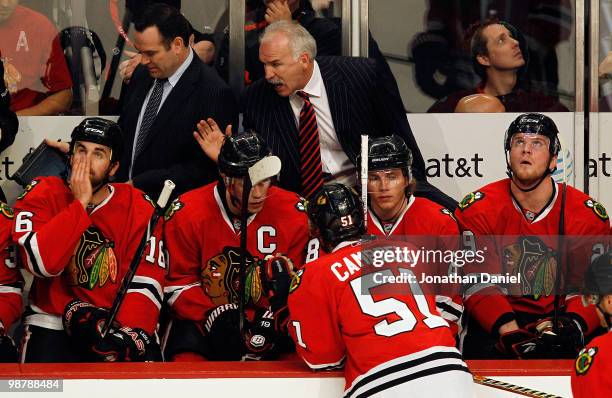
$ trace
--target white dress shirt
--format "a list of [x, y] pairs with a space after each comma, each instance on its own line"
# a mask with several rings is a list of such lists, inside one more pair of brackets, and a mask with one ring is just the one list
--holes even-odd
[[[308, 94], [310, 101], [314, 108], [315, 114], [317, 120], [320, 143], [322, 166], [323, 172], [331, 174], [334, 180], [333, 176], [343, 173], [355, 168], [343, 150], [338, 139], [334, 126], [327, 94], [318, 64], [315, 60], [312, 76], [302, 91]], [[294, 116], [299, 131], [299, 115], [305, 101], [294, 93], [289, 96], [290, 103]], [[335, 181], [354, 184], [354, 176], [350, 174], [348, 180], [345, 176]]]

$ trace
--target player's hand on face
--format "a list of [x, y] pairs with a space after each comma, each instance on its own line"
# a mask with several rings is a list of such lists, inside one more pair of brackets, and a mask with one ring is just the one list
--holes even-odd
[[272, 23], [282, 20], [292, 21], [292, 15], [287, 0], [276, 0], [269, 3], [266, 10], [265, 18], [268, 23]]
[[90, 179], [90, 168], [89, 159], [83, 154], [76, 153], [73, 155], [72, 166], [72, 170], [70, 178], [70, 187], [74, 197], [81, 203], [84, 209], [86, 209], [88, 204], [90, 203], [93, 195], [93, 191]]
[[200, 120], [196, 126], [197, 130], [193, 134], [203, 152], [212, 160], [217, 163], [220, 150], [226, 136], [232, 136], [232, 126], [228, 124], [225, 134], [223, 133], [218, 125], [211, 117], [205, 120]]
[[130, 80], [134, 71], [141, 61], [141, 56], [139, 53], [127, 50], [124, 50], [124, 54], [128, 57], [128, 59], [120, 63], [119, 68], [119, 73], [124, 82], [127, 84]]
[[64, 142], [51, 140], [47, 138], [45, 138], [45, 142], [48, 146], [56, 149], [65, 154], [67, 154], [69, 151], [70, 146], [68, 142]]

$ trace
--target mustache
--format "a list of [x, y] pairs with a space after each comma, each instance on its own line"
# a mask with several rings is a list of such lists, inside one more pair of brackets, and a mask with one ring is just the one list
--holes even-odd
[[283, 80], [278, 78], [273, 78], [275, 79], [269, 79], [267, 80], [269, 84], [276, 86], [276, 85], [280, 85], [284, 84], [284, 82]]

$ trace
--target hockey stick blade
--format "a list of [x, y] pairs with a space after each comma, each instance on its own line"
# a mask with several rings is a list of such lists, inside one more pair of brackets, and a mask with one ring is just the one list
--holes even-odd
[[108, 333], [117, 315], [121, 305], [127, 293], [127, 291], [134, 277], [146, 247], [156, 226], [160, 216], [164, 213], [165, 208], [173, 190], [176, 186], [172, 181], [166, 180], [157, 201], [157, 205], [153, 212], [150, 220], [138, 246], [134, 256], [126, 273], [109, 312], [109, 316], [101, 332], [103, 338]]
[[562, 398], [560, 396], [524, 387], [510, 383], [505, 382], [481, 376], [473, 375], [473, 379], [475, 383], [509, 392], [515, 393], [521, 395], [528, 397], [537, 398]]
[[280, 172], [281, 168], [281, 160], [276, 156], [267, 156], [260, 160], [248, 169], [249, 176], [251, 181], [251, 185], [254, 186], [266, 179], [272, 177], [276, 175]]

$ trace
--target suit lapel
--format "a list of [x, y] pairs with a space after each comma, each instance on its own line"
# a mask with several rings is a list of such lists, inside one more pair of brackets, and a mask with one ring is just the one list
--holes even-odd
[[351, 147], [347, 141], [351, 134], [351, 126], [349, 105], [352, 101], [349, 97], [349, 91], [342, 78], [335, 69], [331, 59], [323, 57], [317, 60], [327, 94], [332, 118], [336, 132], [338, 138], [342, 147], [346, 151]]
[[290, 164], [286, 165], [287, 169], [290, 167], [299, 170], [300, 165], [299, 158], [299, 134], [291, 106], [289, 102], [288, 98], [281, 97], [274, 93], [273, 94], [276, 98], [276, 103], [272, 108], [273, 122], [277, 127], [278, 131], [277, 138], [272, 149], [275, 153], [286, 153], [290, 156], [284, 160], [289, 160]]
[[143, 152], [158, 133], [166, 124], [169, 119], [177, 114], [176, 109], [181, 106], [183, 106], [194, 90], [194, 85], [197, 80], [199, 71], [198, 64], [199, 58], [194, 53], [194, 59], [181, 77], [164, 102], [159, 110], [151, 128], [151, 132], [147, 136], [143, 148]]

